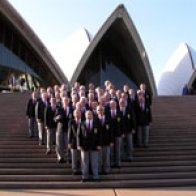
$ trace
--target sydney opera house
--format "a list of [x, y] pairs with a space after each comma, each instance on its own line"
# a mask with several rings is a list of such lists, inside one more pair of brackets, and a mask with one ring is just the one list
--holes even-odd
[[83, 55], [77, 63], [70, 79], [67, 79], [66, 67], [67, 65], [58, 65], [55, 60], [36, 34], [15, 9], [11, 6], [7, 0], [1, 0], [0, 3], [0, 87], [1, 89], [9, 87], [10, 77], [15, 76], [24, 78], [28, 89], [39, 86], [45, 86], [63, 83], [67, 83], [71, 86], [76, 80], [85, 85], [92, 81], [97, 85], [103, 86], [104, 81], [107, 79], [112, 81], [117, 87], [121, 87], [125, 83], [134, 88], [138, 87], [141, 82], [145, 83], [152, 94], [156, 95], [156, 88], [153, 75], [146, 51], [143, 45], [140, 37], [131, 19], [123, 5], [118, 6], [101, 27], [95, 36], [91, 40], [89, 37], [89, 44]]
[[183, 43], [179, 45], [179, 46], [172, 56], [170, 58], [163, 72], [159, 81], [157, 90], [159, 95], [182, 95], [182, 90], [185, 85], [187, 85], [189, 89], [192, 89], [192, 93], [196, 94], [194, 89], [196, 89], [196, 79], [195, 81], [196, 75], [196, 54], [194, 50], [186, 43]]

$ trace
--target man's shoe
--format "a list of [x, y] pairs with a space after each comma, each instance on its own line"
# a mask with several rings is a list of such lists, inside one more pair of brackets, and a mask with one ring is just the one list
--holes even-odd
[[39, 146], [41, 146], [45, 144], [43, 141], [39, 141]]
[[81, 175], [83, 173], [80, 171], [77, 171], [73, 172], [73, 175]]
[[57, 160], [59, 164], [60, 163], [63, 163], [65, 161], [63, 160], [65, 159], [61, 158]]
[[81, 175], [81, 172], [79, 171], [74, 171], [73, 170], [72, 175]]
[[100, 179], [92, 179], [92, 182], [100, 182]]
[[129, 162], [132, 162], [133, 160], [133, 158], [131, 157], [129, 158], [127, 158], [128, 163]]
[[82, 183], [87, 182], [90, 180], [88, 179], [82, 179], [81, 182], [84, 182]]
[[47, 150], [46, 153], [46, 155], [51, 154], [51, 150]]
[[116, 165], [114, 165], [113, 168], [121, 169], [120, 168], [120, 166]]

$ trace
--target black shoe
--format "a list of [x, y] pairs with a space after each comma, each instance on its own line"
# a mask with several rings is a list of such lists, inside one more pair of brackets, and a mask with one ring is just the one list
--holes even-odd
[[47, 150], [46, 153], [46, 155], [51, 154], [51, 150]]
[[85, 182], [89, 182], [89, 179], [83, 179], [80, 181], [84, 183]]
[[113, 168], [121, 169], [120, 168], [120, 166], [116, 165], [114, 165]]
[[127, 160], [128, 162], [132, 162], [133, 160], [133, 158], [127, 158]]
[[107, 175], [109, 173], [104, 171], [99, 174], [103, 175]]
[[71, 174], [74, 175], [81, 175], [82, 174], [81, 171], [75, 171]]
[[40, 141], [39, 142], [39, 146], [45, 145], [44, 144], [44, 142]]
[[63, 163], [65, 161], [63, 160], [65, 159], [61, 158], [57, 160], [59, 164], [60, 163]]
[[100, 179], [92, 179], [92, 182], [100, 182]]

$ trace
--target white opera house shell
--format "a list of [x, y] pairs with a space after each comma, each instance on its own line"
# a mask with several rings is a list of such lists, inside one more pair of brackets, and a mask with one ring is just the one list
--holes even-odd
[[196, 75], [195, 71], [196, 61], [196, 54], [194, 50], [189, 46], [185, 43], [182, 43], [177, 49], [171, 57], [166, 65], [165, 69], [162, 74], [158, 83], [158, 95], [182, 95], [182, 90], [185, 84], [187, 84], [190, 89], [192, 87], [195, 80]]

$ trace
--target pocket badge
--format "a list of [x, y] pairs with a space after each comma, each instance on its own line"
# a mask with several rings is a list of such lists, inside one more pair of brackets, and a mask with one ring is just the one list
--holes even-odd
[[106, 130], [109, 130], [109, 125], [107, 123], [106, 128]]
[[98, 132], [97, 128], [94, 128], [94, 133], [97, 134], [97, 130]]

